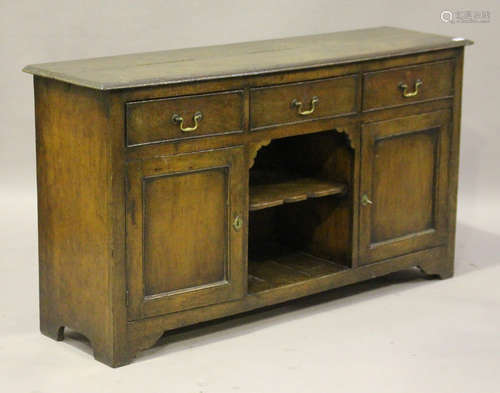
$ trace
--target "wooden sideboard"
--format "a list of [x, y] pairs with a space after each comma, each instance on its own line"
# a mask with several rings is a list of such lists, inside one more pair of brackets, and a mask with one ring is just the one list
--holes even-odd
[[43, 334], [61, 341], [66, 326], [88, 336], [97, 359], [111, 366], [125, 365], [141, 350], [152, 346], [166, 331], [290, 300], [416, 266], [430, 275], [448, 278], [453, 272], [463, 54], [467, 40], [388, 27], [291, 38], [26, 66], [25, 71], [34, 74], [39, 232], [40, 327]]

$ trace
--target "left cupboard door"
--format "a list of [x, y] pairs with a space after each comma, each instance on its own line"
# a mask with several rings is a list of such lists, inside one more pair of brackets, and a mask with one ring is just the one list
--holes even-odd
[[242, 298], [246, 290], [246, 249], [244, 245], [247, 225], [248, 170], [245, 166], [243, 146], [224, 149], [134, 161], [128, 163], [127, 176], [127, 204], [126, 208], [128, 313], [130, 321]]

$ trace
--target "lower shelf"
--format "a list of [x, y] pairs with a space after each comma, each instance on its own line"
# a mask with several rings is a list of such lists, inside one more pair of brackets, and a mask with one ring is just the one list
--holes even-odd
[[248, 293], [250, 294], [320, 277], [337, 273], [348, 269], [347, 266], [324, 259], [316, 257], [301, 251], [290, 251], [272, 252], [276, 249], [271, 247], [269, 252], [257, 256], [253, 255], [249, 257], [248, 266]]

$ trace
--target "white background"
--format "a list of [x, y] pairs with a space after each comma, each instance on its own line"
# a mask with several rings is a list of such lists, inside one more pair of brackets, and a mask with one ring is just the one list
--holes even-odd
[[[41, 1], [0, 0], [0, 390], [6, 392], [193, 392], [369, 392], [500, 392], [500, 133], [500, 56], [498, 48], [500, 7], [499, 1], [357, 1], [353, 0], [249, 1], [225, 0], [129, 1]], [[38, 333], [38, 306], [34, 121], [32, 78], [20, 70], [25, 64], [264, 39], [387, 25], [473, 39], [476, 45], [466, 48], [463, 101], [456, 276], [448, 281], [426, 280], [415, 272], [405, 272], [295, 302], [278, 308], [218, 322], [167, 337], [166, 343], [141, 354], [132, 365], [114, 370], [95, 361], [83, 338], [73, 333], [59, 344]], [[440, 19], [441, 10], [490, 10], [491, 23], [445, 24]]]

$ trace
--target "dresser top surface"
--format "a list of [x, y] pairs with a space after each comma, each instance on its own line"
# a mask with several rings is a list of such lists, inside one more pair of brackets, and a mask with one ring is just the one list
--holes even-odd
[[456, 38], [391, 27], [372, 28], [305, 36], [202, 47], [133, 54], [29, 65], [24, 68], [25, 72], [99, 90], [109, 90], [189, 82], [268, 73], [342, 64], [463, 46], [473, 42], [462, 38]]

